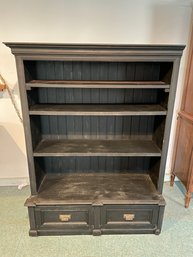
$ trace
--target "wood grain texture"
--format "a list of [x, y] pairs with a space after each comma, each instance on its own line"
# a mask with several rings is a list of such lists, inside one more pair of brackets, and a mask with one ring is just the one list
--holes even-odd
[[[53, 174], [59, 173], [63, 174], [74, 173], [108, 173], [124, 173], [124, 172], [140, 174], [145, 174], [150, 173], [151, 169], [153, 169], [152, 173], [155, 174], [159, 172], [159, 165], [160, 157], [123, 157], [101, 156], [80, 156], [82, 157], [76, 156], [70, 156], [68, 157], [35, 157], [34, 160], [35, 164], [40, 168], [36, 171], [42, 171]], [[155, 171], [157, 167], [158, 171]]]
[[159, 197], [150, 177], [146, 174], [124, 173], [120, 174], [112, 173], [108, 174], [104, 173], [96, 174], [80, 174], [69, 174], [65, 175], [57, 174], [49, 174], [45, 176], [43, 181], [39, 190], [38, 196], [34, 198], [36, 205], [40, 204], [41, 205], [47, 203], [51, 204], [58, 203], [70, 203], [80, 202], [91, 203], [98, 202], [105, 203], [114, 201], [115, 202], [119, 200], [122, 201], [130, 201], [143, 202], [143, 200], [150, 203], [155, 203], [159, 201]]
[[156, 88], [169, 89], [169, 84], [167, 84], [162, 81], [82, 81], [84, 80], [76, 81], [60, 81], [52, 80], [54, 81], [42, 80], [34, 80], [26, 83], [26, 88], [29, 89], [37, 87], [41, 87], [60, 88], [95, 88]]
[[180, 127], [179, 136], [180, 134], [178, 141], [176, 157], [175, 158], [174, 173], [180, 180], [183, 183], [187, 190], [189, 189], [189, 183], [188, 185], [189, 179], [189, 172], [192, 154], [193, 144], [193, 124], [192, 124], [185, 119], [180, 118], [179, 122]]
[[53, 115], [30, 115], [31, 124], [35, 127], [32, 131], [32, 136], [36, 138], [34, 138], [34, 143], [39, 142], [40, 138], [53, 139], [119, 139], [152, 139], [152, 135], [154, 134], [154, 126], [155, 118], [161, 116], [154, 116], [150, 115], [142, 116], [96, 116], [95, 115], [91, 116], [67, 116], [59, 115], [55, 116]]
[[[158, 104], [163, 105], [162, 101], [167, 101], [168, 96], [168, 92], [165, 92], [165, 90], [156, 88], [152, 89], [142, 89], [138, 88], [134, 89], [119, 89], [111, 88], [113, 89], [99, 88], [75, 88], [77, 89], [71, 88], [35, 88], [27, 92], [28, 100], [30, 106], [36, 104], [153, 104]], [[167, 107], [167, 104], [164, 105]]]
[[[84, 87], [98, 87], [96, 86], [103, 87], [107, 86], [109, 87], [134, 86], [134, 87], [142, 85], [142, 86], [160, 86], [162, 87], [170, 85], [172, 64], [171, 62], [134, 62], [98, 62], [94, 61], [90, 62], [78, 61], [66, 61], [61, 62], [55, 61], [24, 61], [26, 69], [25, 71], [26, 77], [27, 87], [35, 85], [47, 84], [49, 87], [54, 84], [65, 87], [73, 87], [72, 85], [78, 86], [82, 85]], [[166, 81], [163, 80], [167, 77]], [[35, 69], [36, 73], [33, 73]], [[166, 74], [171, 74], [167, 76]]]
[[161, 156], [161, 151], [152, 141], [148, 140], [84, 140], [86, 139], [78, 140], [73, 140], [67, 139], [59, 140], [43, 139], [34, 150], [34, 156], [156, 156]]
[[[108, 80], [104, 81], [100, 80], [62, 80], [33, 80], [25, 84], [28, 84], [26, 85], [33, 84], [38, 84], [36, 83], [43, 84], [47, 84], [48, 87], [51, 84], [66, 84], [70, 86], [70, 87], [74, 85], [74, 84], [81, 85], [91, 85], [93, 88], [93, 85], [113, 85], [135, 85], [151, 85], [155, 87], [161, 85], [165, 85], [167, 84], [163, 81], [150, 81], [144, 80], [138, 81], [134, 80], [129, 81], [113, 80]], [[96, 70], [96, 67], [95, 68]], [[95, 75], [96, 77], [96, 74]]]
[[[164, 205], [157, 205], [155, 199], [154, 204], [118, 204], [120, 205], [113, 204], [108, 204], [102, 205], [96, 202], [92, 205], [84, 204], [50, 205], [45, 206], [43, 205], [38, 205], [35, 207], [29, 207], [33, 212], [33, 216], [35, 219], [36, 228], [34, 230], [31, 226], [30, 234], [31, 236], [46, 235], [57, 235], [82, 234], [80, 235], [91, 234], [98, 236], [104, 234], [133, 234], [152, 233], [159, 234], [161, 230], [161, 224], [163, 217]], [[66, 222], [61, 222], [60, 217], [62, 215], [70, 217], [70, 220]], [[125, 221], [124, 216], [128, 214], [133, 216], [133, 221]]]
[[[134, 225], [135, 226], [140, 230], [141, 228], [145, 229], [154, 230], [157, 228], [157, 219], [159, 208], [156, 208], [159, 206], [153, 205], [105, 205], [102, 209], [101, 221], [102, 225], [102, 232], [105, 234], [109, 234], [109, 232], [113, 230], [114, 231], [118, 230], [123, 232], [123, 231], [132, 229]], [[128, 221], [123, 217], [127, 216], [127, 215], [132, 217], [133, 219]]]
[[133, 116], [138, 115], [136, 116], [143, 115], [166, 115], [167, 111], [162, 106], [158, 105], [102, 105], [104, 104], [98, 105], [65, 105], [44, 104], [40, 105], [34, 105], [30, 107], [29, 115], [72, 115], [77, 116], [88, 115], [92, 115], [99, 116], [97, 115], [107, 116], [111, 115], [116, 116]]
[[175, 142], [174, 149], [172, 165], [171, 187], [174, 183], [175, 176], [177, 176], [185, 187], [186, 191], [185, 203], [185, 207], [188, 208], [193, 190], [193, 153], [193, 106], [192, 102], [193, 96], [193, 27], [189, 45], [189, 53], [187, 63], [183, 94], [182, 99], [177, 125]]

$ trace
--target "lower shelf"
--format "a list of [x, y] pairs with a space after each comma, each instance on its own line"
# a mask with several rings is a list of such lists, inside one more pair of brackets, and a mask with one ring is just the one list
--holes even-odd
[[43, 205], [50, 204], [48, 205], [63, 204], [72, 204], [76, 203], [81, 204], [108, 204], [112, 203], [125, 204], [141, 203], [152, 204], [156, 204], [160, 202], [159, 195], [149, 175], [147, 174], [125, 173], [96, 173], [75, 173], [73, 174], [47, 174], [44, 178], [42, 182], [37, 196], [34, 196], [28, 200], [26, 204], [27, 206], [34, 205]]

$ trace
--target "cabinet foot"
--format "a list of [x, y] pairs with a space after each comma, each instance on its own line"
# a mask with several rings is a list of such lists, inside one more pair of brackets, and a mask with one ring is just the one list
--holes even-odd
[[187, 192], [186, 194], [185, 201], [185, 208], [188, 208], [190, 203], [191, 197], [191, 192]]
[[38, 235], [38, 234], [37, 230], [29, 230], [29, 236], [33, 237], [37, 237]]
[[94, 229], [93, 232], [93, 236], [100, 236], [102, 234], [100, 229]]
[[156, 229], [155, 231], [155, 235], [159, 235], [161, 232], [161, 230], [160, 229]]
[[170, 177], [170, 186], [172, 187], [174, 184], [175, 176], [176, 175], [172, 173]]

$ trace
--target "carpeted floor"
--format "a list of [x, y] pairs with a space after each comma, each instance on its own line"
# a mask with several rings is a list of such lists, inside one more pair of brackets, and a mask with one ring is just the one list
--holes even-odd
[[164, 195], [167, 203], [164, 220], [162, 232], [159, 236], [151, 235], [112, 235], [96, 237], [90, 236], [54, 236], [33, 238], [28, 236], [28, 220], [27, 209], [22, 205], [29, 194], [29, 187], [25, 188], [20, 191], [15, 187], [0, 187], [0, 257], [63, 257], [67, 256], [80, 257], [92, 257], [96, 256], [107, 257], [164, 257], [193, 257], [193, 199], [188, 210], [184, 208], [184, 198], [183, 189], [177, 181], [174, 188], [169, 187], [169, 183], [165, 183], [164, 188]]

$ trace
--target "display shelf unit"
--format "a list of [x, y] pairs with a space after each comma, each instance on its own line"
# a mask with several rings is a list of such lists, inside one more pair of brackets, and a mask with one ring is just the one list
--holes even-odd
[[5, 43], [11, 48], [16, 60], [24, 120], [31, 190], [31, 196], [25, 201], [29, 211], [30, 229], [30, 236], [47, 235], [90, 234], [96, 235], [110, 234], [149, 233], [160, 234], [165, 204], [162, 194], [163, 182], [170, 128], [180, 60], [184, 46], [134, 45], [81, 45]]

